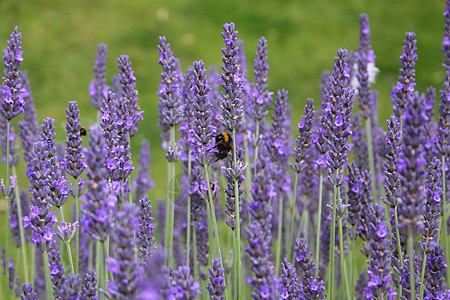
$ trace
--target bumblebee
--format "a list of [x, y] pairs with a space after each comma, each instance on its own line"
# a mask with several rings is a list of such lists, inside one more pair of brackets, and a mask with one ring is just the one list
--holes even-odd
[[216, 161], [223, 159], [224, 159], [230, 154], [232, 150], [232, 146], [233, 142], [231, 137], [226, 133], [225, 132], [218, 134], [215, 138], [215, 147], [214, 147], [217, 151], [215, 155], [216, 157]]
[[80, 136], [86, 136], [87, 134], [87, 132], [84, 126], [81, 126], [80, 129]]

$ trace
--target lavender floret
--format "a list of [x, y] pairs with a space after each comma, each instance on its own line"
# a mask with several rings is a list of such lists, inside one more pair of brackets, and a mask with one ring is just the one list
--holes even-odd
[[284, 258], [281, 267], [281, 288], [282, 286], [281, 293], [281, 299], [292, 300], [300, 300], [305, 298], [300, 294], [301, 287], [298, 275], [295, 267]]

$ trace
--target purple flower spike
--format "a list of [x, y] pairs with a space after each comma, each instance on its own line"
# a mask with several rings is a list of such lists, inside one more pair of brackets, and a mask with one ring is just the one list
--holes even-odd
[[424, 281], [425, 287], [424, 300], [439, 299], [448, 299], [449, 295], [446, 284], [446, 270], [448, 267], [445, 261], [445, 256], [443, 246], [437, 245], [429, 255], [428, 254]]
[[221, 262], [219, 258], [217, 258], [212, 261], [212, 268], [209, 268], [209, 278], [210, 282], [208, 284], [207, 288], [210, 295], [210, 299], [213, 300], [223, 300], [224, 298], [224, 292], [226, 288], [225, 284], [224, 283], [225, 279], [224, 270], [221, 266]]
[[373, 65], [375, 61], [375, 57], [374, 52], [371, 48], [370, 43], [370, 30], [368, 16], [367, 14], [361, 14], [360, 19], [360, 32], [359, 47], [358, 52], [356, 55], [357, 63], [357, 67], [358, 67], [356, 76], [358, 80], [358, 89], [357, 87], [359, 101], [358, 106], [361, 110], [363, 118], [369, 118], [372, 114], [377, 112], [372, 109], [374, 105], [372, 102], [373, 98], [370, 91], [371, 87], [370, 82], [369, 68], [369, 64]]
[[195, 281], [193, 277], [190, 273], [190, 269], [185, 266], [180, 266], [177, 270], [173, 272], [174, 285], [172, 289], [173, 294], [176, 299], [190, 299], [194, 300], [197, 299], [197, 295], [201, 293], [200, 288], [200, 284]]
[[125, 102], [126, 111], [126, 115], [122, 117], [126, 124], [129, 132], [130, 137], [134, 136], [137, 132], [138, 128], [138, 122], [143, 119], [142, 115], [143, 111], [140, 111], [138, 92], [136, 89], [136, 79], [134, 75], [134, 72], [131, 68], [131, 62], [129, 61], [129, 57], [125, 55], [121, 55], [118, 60], [119, 64], [119, 81], [122, 87], [122, 92], [120, 101]]
[[122, 299], [133, 299], [137, 294], [136, 282], [139, 275], [139, 270], [137, 261], [135, 259], [135, 243], [135, 235], [138, 227], [137, 212], [137, 207], [133, 205], [128, 205], [124, 204], [121, 211], [117, 212], [117, 220], [118, 224], [114, 230], [113, 239], [115, 243], [113, 258], [107, 258], [108, 265], [107, 269], [114, 275], [114, 280], [109, 282], [108, 293], [115, 298]]
[[83, 147], [81, 146], [82, 140], [80, 134], [80, 130], [81, 126], [79, 122], [79, 114], [78, 105], [76, 101], [70, 101], [68, 110], [66, 108], [66, 114], [67, 124], [65, 125], [67, 137], [65, 141], [66, 142], [65, 157], [65, 171], [75, 179], [79, 177], [82, 173], [85, 168], [84, 157], [82, 150]]
[[150, 168], [149, 166], [152, 161], [150, 154], [150, 143], [146, 140], [144, 140], [141, 145], [141, 149], [140, 156], [138, 159], [139, 165], [137, 173], [133, 181], [133, 185], [135, 192], [135, 199], [141, 199], [147, 196], [150, 190], [154, 188], [154, 183], [152, 179], [151, 180]]
[[92, 239], [104, 242], [107, 238], [111, 231], [115, 220], [115, 206], [117, 199], [115, 196], [109, 193], [108, 184], [106, 179], [105, 158], [105, 152], [106, 148], [105, 141], [103, 137], [102, 131], [98, 126], [91, 129], [89, 144], [90, 148], [85, 152], [88, 169], [86, 170], [87, 180], [87, 189], [83, 198], [82, 197], [83, 204], [82, 208], [84, 215], [81, 221], [84, 234], [88, 234]]
[[216, 129], [212, 123], [212, 109], [211, 104], [208, 98], [208, 95], [210, 88], [207, 83], [206, 70], [202, 61], [197, 61], [193, 63], [193, 93], [194, 101], [192, 104], [193, 116], [194, 114], [193, 123], [193, 136], [196, 141], [194, 144], [194, 154], [201, 165], [210, 165], [216, 160], [213, 152], [214, 144], [214, 138], [216, 133]]
[[85, 276], [84, 275], [83, 283], [81, 287], [80, 297], [79, 300], [97, 300], [97, 287], [96, 289], [97, 281], [96, 274], [94, 270], [93, 269], [89, 269]]
[[94, 78], [89, 87], [89, 93], [91, 98], [91, 102], [92, 106], [98, 110], [100, 110], [102, 106], [104, 94], [108, 91], [109, 88], [106, 84], [106, 65], [105, 67], [107, 56], [107, 45], [103, 44], [98, 44], [98, 52], [96, 58], [94, 69]]
[[148, 260], [152, 253], [152, 249], [155, 242], [154, 222], [154, 218], [152, 217], [152, 213], [151, 208], [150, 201], [147, 197], [139, 200], [139, 227], [138, 231], [136, 235], [138, 237], [139, 255], [142, 262], [144, 265]]
[[35, 292], [33, 292], [33, 286], [30, 282], [30, 284], [23, 283], [25, 284], [22, 285], [23, 295], [21, 295], [21, 300], [37, 300], [37, 296]]
[[22, 87], [20, 78], [20, 74], [18, 70], [23, 60], [22, 56], [23, 52], [21, 49], [21, 39], [22, 35], [18, 31], [17, 25], [10, 36], [11, 39], [7, 41], [8, 47], [3, 50], [5, 54], [3, 58], [5, 68], [4, 71], [5, 76], [2, 79], [3, 83], [0, 92], [0, 113], [7, 121], [11, 120], [23, 112], [25, 103], [23, 99], [27, 92]]
[[301, 287], [299, 283], [299, 280], [297, 272], [294, 266], [288, 262], [286, 258], [284, 258], [282, 263], [281, 272], [281, 287], [282, 285], [281, 294], [281, 299], [292, 300], [300, 300], [305, 298], [300, 294]]
[[158, 62], [161, 66], [163, 71], [161, 74], [161, 83], [159, 87], [158, 95], [160, 99], [159, 105], [159, 120], [158, 125], [163, 132], [163, 144], [169, 140], [168, 135], [171, 127], [179, 125], [182, 119], [181, 90], [181, 84], [178, 60], [173, 55], [173, 53], [170, 49], [170, 44], [166, 42], [166, 37], [160, 37], [158, 48], [160, 58]]
[[314, 262], [311, 258], [312, 254], [309, 252], [306, 239], [296, 239], [295, 246], [294, 250], [296, 254], [295, 260], [300, 274], [301, 274], [301, 293], [305, 299], [325, 299], [324, 292], [324, 282], [317, 277], [315, 277], [316, 267]]
[[398, 120], [402, 120], [408, 96], [407, 95], [412, 93], [416, 84], [415, 81], [415, 64], [418, 59], [416, 52], [417, 50], [415, 36], [414, 32], [407, 32], [404, 43], [403, 53], [400, 57], [401, 62], [400, 75], [398, 79], [397, 84], [393, 89], [391, 95], [393, 102], [394, 108], [393, 106], [394, 113]]
[[65, 293], [64, 295], [63, 285], [67, 279], [64, 273], [64, 269], [61, 260], [60, 253], [56, 246], [48, 252], [48, 256], [49, 264], [48, 266], [50, 270], [50, 276], [52, 284], [53, 290], [53, 296], [56, 298], [61, 299], [61, 296], [64, 300]]
[[294, 148], [294, 154], [293, 154], [295, 162], [293, 168], [297, 174], [304, 172], [307, 167], [312, 168], [312, 161], [311, 154], [313, 145], [313, 141], [312, 130], [314, 126], [315, 109], [312, 99], [308, 99], [304, 111], [304, 116], [301, 117], [301, 122], [297, 124], [299, 134], [297, 134], [296, 145]]
[[425, 106], [422, 98], [416, 93], [409, 95], [404, 118], [401, 153], [398, 163], [398, 170], [401, 189], [399, 194], [400, 198], [400, 202], [398, 206], [399, 222], [399, 228], [402, 233], [406, 233], [409, 226], [414, 226], [414, 232], [421, 232], [422, 228], [422, 223], [421, 216], [425, 210], [425, 200], [423, 191], [425, 183], [425, 175], [424, 166], [426, 163], [424, 156], [425, 133], [423, 124], [427, 123], [424, 111]]
[[369, 204], [366, 208], [367, 212], [366, 213], [368, 220], [369, 234], [372, 238], [369, 242], [368, 254], [369, 258], [369, 267], [367, 271], [368, 279], [367, 285], [364, 289], [364, 296], [368, 299], [385, 299], [394, 300], [397, 294], [394, 287], [390, 286], [390, 282], [392, 281], [392, 273], [390, 267], [390, 258], [388, 233], [386, 225], [388, 225], [383, 221], [384, 217], [384, 209], [381, 205], [375, 204]]
[[33, 143], [38, 139], [39, 129], [38, 125], [38, 121], [35, 110], [33, 97], [32, 99], [31, 95], [31, 91], [30, 84], [28, 80], [26, 72], [21, 72], [21, 77], [22, 85], [26, 92], [24, 98], [25, 104], [24, 109], [23, 120], [18, 122], [19, 134], [21, 143], [23, 150], [24, 159], [27, 165], [31, 159], [31, 154], [33, 147]]
[[52, 194], [50, 188], [49, 180], [50, 176], [50, 161], [48, 160], [49, 154], [47, 143], [43, 141], [35, 142], [32, 154], [32, 158], [27, 169], [27, 176], [30, 182], [29, 190], [30, 192], [31, 211], [29, 215], [24, 217], [24, 227], [30, 227], [33, 231], [33, 236], [31, 240], [32, 243], [38, 245], [42, 252], [42, 242], [47, 240], [44, 237], [52, 237], [53, 226], [57, 221], [55, 215], [57, 211], [50, 213], [52, 206], [49, 202]]
[[[10, 122], [9, 133], [9, 161], [10, 167], [17, 166], [18, 162], [19, 162], [20, 154], [18, 153], [19, 145], [17, 144], [17, 140], [18, 136], [14, 132], [14, 128]], [[7, 121], [1, 114], [0, 117], [0, 148], [2, 151], [2, 156], [1, 160], [4, 164], [6, 162], [8, 141], [7, 143]]]
[[242, 126], [242, 119], [244, 114], [243, 109], [243, 90], [244, 78], [241, 77], [239, 61], [240, 61], [237, 43], [237, 31], [235, 31], [235, 23], [223, 24], [223, 31], [222, 36], [226, 45], [222, 50], [223, 55], [222, 60], [223, 63], [222, 68], [223, 72], [220, 76], [219, 82], [225, 91], [221, 93], [221, 101], [223, 124], [224, 128], [231, 132], [234, 130], [238, 131]]
[[348, 142], [351, 134], [350, 121], [353, 106], [354, 92], [349, 85], [349, 69], [347, 65], [347, 50], [339, 49], [335, 61], [334, 70], [330, 76], [329, 80], [325, 111], [322, 120], [323, 125], [327, 132], [325, 132], [329, 149], [327, 157], [327, 162], [332, 171], [332, 176], [330, 177], [331, 183], [337, 186], [341, 185], [344, 180], [344, 174], [343, 169], [347, 161], [349, 153], [349, 147]]
[[393, 208], [398, 205], [398, 192], [400, 184], [399, 176], [397, 168], [400, 153], [401, 149], [401, 139], [400, 124], [396, 116], [392, 115], [390, 119], [387, 122], [387, 126], [388, 130], [386, 134], [386, 145], [385, 149], [386, 155], [386, 161], [384, 164], [385, 171], [384, 174], [384, 185], [386, 193], [386, 199], [382, 198], [382, 201], [391, 208]]

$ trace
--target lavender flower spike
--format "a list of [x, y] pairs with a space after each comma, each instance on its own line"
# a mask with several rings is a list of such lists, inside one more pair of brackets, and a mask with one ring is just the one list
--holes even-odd
[[223, 55], [222, 60], [223, 63], [222, 68], [223, 72], [220, 76], [219, 82], [225, 91], [221, 93], [221, 102], [223, 122], [224, 127], [231, 132], [233, 130], [237, 131], [242, 127], [243, 111], [243, 87], [244, 79], [240, 77], [239, 66], [240, 59], [237, 44], [237, 31], [235, 31], [235, 24], [231, 22], [231, 23], [223, 25], [223, 31], [222, 36], [225, 42], [225, 48], [222, 48]]
[[408, 32], [405, 37], [403, 53], [400, 57], [401, 62], [400, 75], [398, 79], [397, 84], [393, 89], [391, 96], [393, 101], [394, 107], [393, 106], [394, 113], [402, 124], [402, 116], [404, 112], [407, 101], [407, 94], [414, 92], [415, 80], [415, 64], [418, 59], [416, 52], [417, 50], [415, 36], [414, 32]]
[[213, 300], [223, 300], [224, 298], [224, 292], [226, 288], [225, 283], [224, 285], [225, 280], [224, 279], [225, 275], [224, 274], [224, 270], [221, 266], [221, 263], [219, 258], [217, 258], [212, 261], [212, 268], [209, 268], [209, 277], [210, 281], [208, 284], [207, 288], [210, 295], [210, 299]]
[[94, 78], [89, 87], [89, 93], [91, 97], [91, 102], [92, 106], [98, 110], [100, 110], [102, 106], [104, 94], [108, 91], [108, 87], [106, 84], [106, 65], [105, 67], [107, 56], [107, 46], [104, 44], [98, 44], [98, 51], [94, 68]]
[[314, 262], [311, 258], [312, 254], [309, 252], [306, 239], [296, 239], [295, 246], [294, 250], [296, 254], [295, 260], [297, 264], [299, 272], [301, 275], [301, 294], [307, 299], [325, 299], [324, 292], [324, 282], [315, 276], [316, 271], [316, 267]]
[[133, 182], [133, 186], [135, 191], [135, 199], [141, 199], [147, 196], [148, 192], [154, 187], [154, 183], [150, 175], [150, 170], [149, 166], [152, 161], [150, 154], [150, 143], [146, 140], [144, 140], [141, 145], [141, 151], [140, 156], [138, 159], [139, 165], [138, 170]]
[[136, 284], [139, 274], [139, 270], [137, 262], [135, 259], [135, 236], [137, 229], [137, 208], [134, 204], [128, 205], [124, 204], [121, 211], [117, 213], [118, 224], [114, 232], [113, 237], [115, 244], [113, 257], [107, 258], [108, 266], [108, 271], [112, 272], [114, 276], [114, 280], [109, 283], [108, 291], [114, 298], [123, 299], [132, 299], [137, 295], [138, 291]]
[[97, 287], [96, 289], [97, 281], [96, 274], [94, 270], [93, 269], [89, 269], [85, 276], [83, 280], [83, 285], [82, 283], [81, 290], [79, 300], [97, 300]]
[[210, 88], [207, 83], [206, 70], [202, 61], [197, 61], [193, 63], [193, 70], [194, 74], [193, 79], [193, 95], [195, 100], [192, 104], [193, 112], [194, 116], [193, 121], [193, 135], [196, 141], [194, 148], [194, 154], [198, 159], [201, 165], [207, 166], [212, 164], [213, 161], [215, 161], [215, 157], [212, 152], [214, 145], [213, 141], [215, 136], [216, 130], [212, 123], [212, 109], [211, 104], [208, 98], [208, 95]]
[[24, 107], [25, 103], [23, 99], [26, 91], [22, 87], [20, 78], [20, 74], [18, 70], [23, 60], [22, 56], [23, 52], [21, 49], [21, 39], [22, 35], [18, 31], [17, 25], [10, 36], [11, 39], [7, 41], [8, 47], [4, 51], [5, 54], [3, 58], [5, 68], [4, 71], [5, 76], [2, 79], [3, 83], [0, 92], [0, 114], [9, 121], [17, 116], [24, 111]]
[[23, 283], [25, 284], [22, 285], [23, 295], [21, 295], [21, 300], [37, 300], [37, 296], [35, 292], [33, 292], [33, 286], [30, 282], [30, 284]]
[[119, 64], [119, 82], [121, 83], [122, 89], [121, 101], [125, 101], [126, 111], [127, 115], [122, 117], [126, 123], [127, 129], [128, 127], [130, 137], [134, 136], [137, 132], [138, 128], [138, 122], [143, 119], [142, 115], [143, 111], [140, 111], [138, 92], [136, 89], [136, 79], [134, 75], [134, 72], [131, 68], [131, 62], [129, 61], [129, 57], [125, 55], [121, 55], [118, 60]]
[[300, 284], [297, 272], [294, 266], [288, 262], [286, 258], [284, 258], [282, 263], [281, 272], [282, 270], [281, 277], [281, 287], [282, 285], [281, 294], [281, 299], [292, 300], [297, 300], [305, 299], [300, 294], [301, 285]]
[[118, 199], [109, 192], [108, 185], [106, 178], [105, 157], [106, 146], [102, 131], [99, 127], [93, 127], [91, 130], [89, 144], [91, 148], [85, 152], [88, 169], [86, 170], [87, 180], [87, 189], [83, 199], [83, 207], [84, 215], [81, 221], [84, 234], [88, 234], [95, 240], [104, 242], [112, 230], [115, 219], [115, 205]]
[[82, 145], [81, 147], [82, 140], [80, 134], [80, 130], [81, 126], [79, 122], [79, 114], [78, 105], [76, 101], [70, 101], [68, 110], [66, 108], [66, 114], [67, 124], [65, 125], [67, 137], [66, 141], [65, 162], [65, 168], [66, 172], [74, 178], [78, 178], [82, 173], [85, 168], [84, 158], [84, 154], [82, 152]]
[[64, 295], [63, 286], [67, 279], [64, 273], [64, 269], [62, 264], [59, 250], [54, 245], [53, 249], [48, 252], [48, 258], [49, 262], [50, 274], [53, 290], [53, 296], [57, 299], [64, 299]]
[[153, 227], [154, 218], [152, 217], [152, 213], [151, 208], [150, 201], [147, 197], [139, 200], [140, 207], [139, 208], [139, 227], [138, 231], [136, 235], [138, 238], [137, 242], [139, 247], [139, 256], [143, 264], [147, 262], [150, 257], [152, 252], [152, 248], [155, 242], [155, 233]]
[[190, 269], [185, 266], [180, 266], [177, 270], [173, 272], [173, 276], [174, 284], [172, 291], [176, 299], [187, 299], [196, 300], [199, 293], [200, 295], [200, 284], [195, 281], [192, 275], [190, 275]]
[[158, 95], [161, 101], [158, 103], [159, 109], [158, 125], [163, 132], [163, 141], [167, 142], [169, 129], [181, 123], [182, 118], [181, 91], [181, 82], [180, 75], [178, 71], [178, 61], [173, 55], [173, 53], [170, 49], [170, 44], [166, 42], [166, 37], [160, 37], [159, 42], [158, 49], [160, 56], [158, 63], [162, 66], [161, 81], [159, 88]]

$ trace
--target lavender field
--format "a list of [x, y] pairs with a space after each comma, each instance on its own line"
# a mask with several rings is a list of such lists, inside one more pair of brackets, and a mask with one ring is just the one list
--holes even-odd
[[[79, 121], [84, 112], [77, 101], [68, 101], [66, 108], [65, 137], [57, 136], [58, 124], [52, 114], [40, 121], [33, 97], [34, 86], [22, 65], [26, 56], [22, 48], [23, 37], [18, 24], [4, 47], [4, 72], [0, 98], [0, 146], [2, 153], [1, 191], [4, 199], [2, 254], [1, 299], [375, 299], [450, 299], [449, 171], [450, 159], [450, 0], [442, 8], [442, 85], [418, 90], [416, 76], [420, 38], [413, 32], [406, 32], [398, 44], [404, 47], [399, 54], [398, 71], [389, 92], [373, 89], [378, 72], [376, 52], [372, 49], [369, 16], [363, 12], [359, 19], [359, 41], [357, 49], [336, 49], [334, 63], [320, 78], [320, 99], [308, 98], [301, 117], [293, 114], [290, 95], [286, 89], [270, 90], [270, 39], [260, 37], [255, 54], [245, 53], [239, 27], [233, 22], [226, 23], [216, 33], [222, 38], [221, 65], [209, 66], [203, 61], [181, 62], [169, 38], [161, 35], [157, 46], [161, 76], [158, 88], [158, 118], [148, 123], [141, 107], [140, 83], [129, 55], [119, 55], [115, 70], [107, 69], [108, 45], [99, 43], [89, 87], [91, 109], [98, 117], [89, 125]], [[380, 94], [390, 94], [393, 114], [386, 120], [379, 119]], [[136, 150], [136, 137], [152, 130], [159, 128], [160, 139], [146, 138]], [[165, 157], [151, 155], [150, 146], [160, 142]], [[152, 160], [166, 165], [166, 171], [152, 168]], [[162, 197], [153, 196], [155, 187], [164, 192]]]

